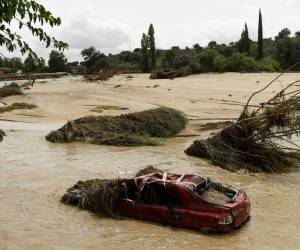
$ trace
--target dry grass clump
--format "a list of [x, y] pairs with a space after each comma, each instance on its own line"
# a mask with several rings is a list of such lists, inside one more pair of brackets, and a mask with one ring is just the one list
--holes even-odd
[[8, 112], [10, 111], [22, 109], [33, 109], [37, 107], [36, 105], [24, 103], [23, 102], [21, 103], [14, 103], [11, 105], [3, 107], [0, 107], [0, 113]]
[[84, 80], [91, 82], [100, 80], [101, 81], [106, 81], [113, 77], [117, 72], [116, 72], [113, 70], [102, 70], [100, 73], [96, 74], [90, 74], [84, 75]]
[[150, 166], [147, 167], [138, 171], [135, 176], [136, 177], [137, 177], [153, 173], [162, 172], [162, 171], [150, 165]]
[[12, 84], [6, 85], [0, 88], [0, 97], [6, 97], [16, 95], [24, 95], [24, 94], [21, 89], [19, 85], [15, 83], [10, 83]]
[[74, 141], [87, 141], [91, 143], [119, 146], [130, 146], [153, 145], [158, 145], [160, 142], [160, 138], [166, 138], [174, 136], [184, 128], [187, 121], [184, 115], [179, 111], [168, 108], [160, 107], [160, 108], [148, 110], [141, 112], [132, 113], [114, 117], [110, 116], [89, 116], [77, 119], [69, 122], [61, 128], [48, 134], [46, 137], [47, 140], [52, 142], [67, 143]]
[[[125, 192], [124, 179], [92, 179], [94, 180], [83, 181], [79, 181], [72, 187], [68, 189], [61, 199], [61, 203], [62, 202], [69, 205], [78, 206], [78, 207], [92, 212], [98, 214], [103, 214], [110, 217], [116, 218], [120, 218], [120, 216], [116, 210], [116, 202], [121, 199], [125, 198]], [[156, 172], [161, 172], [161, 171], [151, 166], [146, 168], [139, 171], [135, 176], [139, 176]]]
[[183, 69], [178, 69], [176, 70], [155, 70], [151, 72], [150, 79], [173, 79], [179, 77], [183, 77], [191, 74], [187, 72]]
[[253, 97], [262, 92], [275, 82], [279, 78], [276, 78], [264, 88], [257, 92], [253, 93], [238, 120], [215, 135], [205, 140], [196, 140], [185, 152], [189, 155], [210, 159], [214, 164], [233, 171], [241, 169], [245, 169], [252, 172], [284, 172], [299, 169], [300, 161], [300, 147], [293, 140], [294, 137], [300, 135], [300, 90], [297, 85], [298, 81], [291, 83], [266, 102], [261, 104], [258, 108], [250, 110], [250, 102]]
[[81, 181], [77, 182], [74, 186], [68, 189], [66, 193], [62, 196], [61, 201], [62, 202], [69, 205], [77, 206], [80, 208], [88, 210], [97, 214], [101, 213], [114, 218], [119, 218], [118, 212], [116, 210], [116, 202], [123, 197], [120, 196], [124, 193], [123, 179], [113, 179], [109, 180], [105, 179], [93, 179], [95, 180]]

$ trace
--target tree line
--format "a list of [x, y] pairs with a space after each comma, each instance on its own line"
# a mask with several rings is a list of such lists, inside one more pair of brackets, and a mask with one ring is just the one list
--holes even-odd
[[[179, 70], [184, 75], [207, 72], [224, 72], [229, 71], [238, 72], [279, 71], [290, 67], [300, 60], [300, 31], [292, 35], [290, 30], [287, 28], [282, 29], [275, 38], [263, 38], [263, 22], [261, 10], [259, 12], [258, 21], [257, 40], [250, 40], [247, 23], [245, 23], [239, 40], [228, 44], [223, 43], [219, 44], [215, 41], [209, 42], [207, 46], [203, 47], [197, 43], [191, 47], [187, 47], [183, 49], [178, 46], [174, 46], [169, 49], [157, 49], [155, 41], [155, 32], [153, 24], [150, 24], [147, 33], [143, 33], [141, 39], [141, 47], [137, 48], [132, 51], [123, 51], [114, 55], [110, 54], [106, 55], [93, 46], [82, 50], [81, 53], [83, 60], [80, 64], [86, 66], [89, 73], [97, 72], [102, 69], [111, 69], [121, 72], [150, 72], [156, 70]], [[8, 67], [13, 69], [13, 71], [21, 70], [25, 72], [52, 72], [65, 71], [66, 67], [71, 66], [76, 66], [80, 62], [74, 62], [68, 63], [66, 58], [62, 52], [54, 50], [49, 55], [48, 67], [43, 59], [30, 55], [23, 61], [19, 58], [0, 58], [0, 67]], [[293, 69], [300, 70], [300, 64]]]

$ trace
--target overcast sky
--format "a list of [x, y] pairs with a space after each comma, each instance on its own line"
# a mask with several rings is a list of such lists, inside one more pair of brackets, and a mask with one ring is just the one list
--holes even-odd
[[[114, 53], [124, 50], [131, 50], [140, 46], [140, 40], [142, 32], [146, 32], [150, 23], [154, 23], [157, 47], [165, 49], [178, 44], [182, 48], [198, 43], [202, 46], [206, 46], [208, 42], [214, 40], [219, 43], [223, 42], [227, 43], [239, 39], [245, 21], [247, 22], [251, 39], [256, 40], [257, 35], [258, 9], [262, 9], [264, 28], [264, 37], [274, 37], [282, 28], [287, 27], [293, 32], [300, 30], [300, 22], [299, 18], [300, 8], [300, 0], [198, 0], [154, 0], [148, 1], [138, 0], [37, 0], [55, 15], [61, 17], [63, 24], [58, 28], [45, 27], [45, 31], [59, 39], [68, 42], [70, 47], [65, 53], [70, 61], [81, 60], [80, 51], [92, 45], [105, 53]], [[48, 60], [48, 55], [51, 49], [44, 49], [36, 38], [32, 38], [29, 32], [21, 31], [23, 36], [38, 54]], [[1, 51], [8, 56], [12, 56], [5, 52], [2, 47]]]

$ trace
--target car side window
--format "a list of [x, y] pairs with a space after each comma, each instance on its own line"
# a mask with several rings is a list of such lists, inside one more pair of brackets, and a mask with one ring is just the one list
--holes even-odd
[[165, 185], [161, 185], [160, 183], [146, 183], [141, 194], [139, 201], [144, 203], [147, 204], [151, 204], [165, 206], [181, 206], [181, 203], [179, 198], [177, 194], [172, 190], [165, 187]]

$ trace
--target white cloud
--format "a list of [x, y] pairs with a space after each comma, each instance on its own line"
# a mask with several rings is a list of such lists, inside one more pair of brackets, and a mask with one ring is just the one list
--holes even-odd
[[104, 21], [98, 22], [94, 19], [89, 17], [82, 20], [77, 20], [71, 21], [60, 29], [60, 32], [58, 32], [57, 37], [69, 43], [70, 50], [65, 53], [72, 59], [76, 60], [80, 59], [80, 51], [84, 48], [86, 48], [90, 46], [94, 46], [102, 52], [106, 53], [112, 53], [131, 48], [130, 30], [127, 26], [120, 23], [119, 21], [112, 19]]

